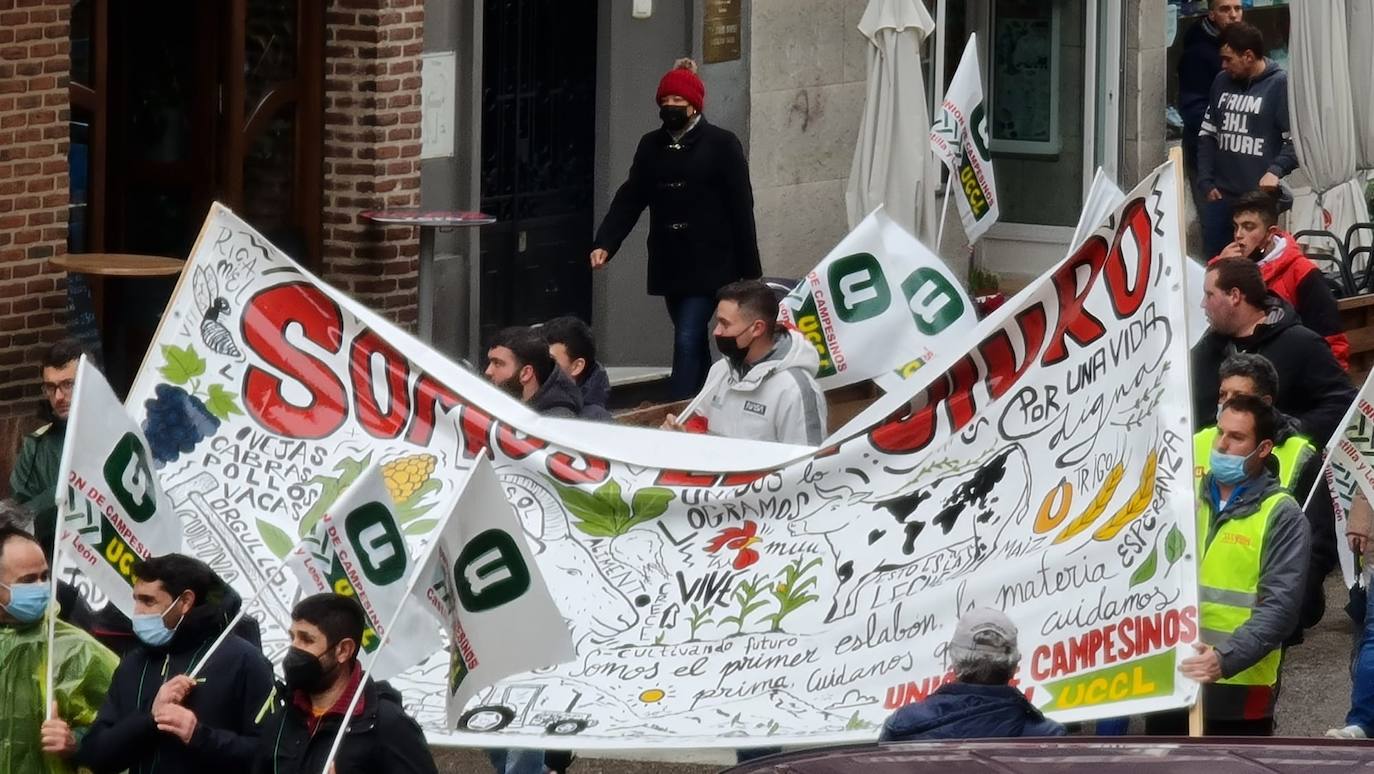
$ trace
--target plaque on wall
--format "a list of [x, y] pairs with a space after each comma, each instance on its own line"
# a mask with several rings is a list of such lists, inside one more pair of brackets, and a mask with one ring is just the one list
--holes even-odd
[[739, 60], [741, 56], [741, 0], [707, 0], [704, 11], [703, 32], [703, 61], [708, 64]]

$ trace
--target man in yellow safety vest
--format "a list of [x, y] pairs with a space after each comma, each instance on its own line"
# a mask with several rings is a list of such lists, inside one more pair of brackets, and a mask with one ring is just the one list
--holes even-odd
[[[1305, 501], [1320, 472], [1320, 454], [1313, 442], [1298, 431], [1296, 421], [1278, 412], [1275, 445], [1270, 458], [1271, 471], [1281, 484], [1300, 504]], [[1278, 390], [1278, 375], [1272, 363], [1262, 355], [1247, 353], [1236, 353], [1227, 358], [1219, 368], [1218, 416], [1223, 405], [1232, 398], [1242, 395], [1254, 396], [1272, 406]], [[1194, 434], [1194, 477], [1196, 485], [1210, 470], [1210, 452], [1216, 442], [1218, 429], [1214, 424]]]
[[[1278, 422], [1273, 453], [1269, 457], [1269, 468], [1281, 484], [1305, 509], [1311, 532], [1311, 551], [1304, 594], [1300, 624], [1286, 644], [1292, 646], [1303, 642], [1303, 632], [1321, 620], [1325, 611], [1324, 581], [1336, 564], [1338, 554], [1334, 534], [1334, 518], [1329, 490], [1322, 485], [1314, 496], [1311, 491], [1321, 483], [1322, 456], [1316, 443], [1300, 432], [1298, 421], [1277, 411]], [[1272, 363], [1262, 355], [1250, 353], [1234, 353], [1220, 365], [1218, 408], [1237, 395], [1253, 395], [1272, 406], [1279, 391], [1278, 374]], [[1195, 487], [1210, 469], [1210, 450], [1215, 445], [1218, 429], [1212, 426], [1199, 431], [1194, 435]]]
[[[1274, 732], [1274, 706], [1284, 641], [1297, 626], [1307, 570], [1310, 539], [1308, 524], [1298, 504], [1268, 469], [1267, 460], [1273, 455], [1278, 419], [1272, 407], [1257, 396], [1239, 395], [1225, 402], [1218, 418], [1216, 441], [1209, 451], [1210, 468], [1198, 487], [1199, 619], [1200, 641], [1194, 645], [1197, 654], [1181, 661], [1178, 671], [1204, 685], [1204, 724], [1207, 735], [1268, 736]], [[1168, 733], [1186, 729], [1186, 714], [1162, 713], [1146, 720], [1149, 733]]]

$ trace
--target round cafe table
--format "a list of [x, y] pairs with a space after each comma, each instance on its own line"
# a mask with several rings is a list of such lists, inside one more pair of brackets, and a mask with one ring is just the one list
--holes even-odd
[[99, 276], [124, 277], [153, 277], [174, 276], [180, 273], [186, 262], [182, 260], [158, 256], [110, 253], [78, 253], [55, 256], [49, 260], [53, 265], [66, 271]]
[[[498, 220], [493, 216], [479, 212], [448, 210], [431, 210], [419, 208], [367, 211], [360, 213], [364, 220], [387, 225], [407, 225], [419, 228], [418, 300], [418, 336], [427, 343], [432, 343], [433, 329], [435, 238], [435, 231], [492, 224]], [[470, 357], [468, 336], [478, 325], [475, 306], [470, 301], [471, 295], [470, 289], [476, 287], [478, 262], [470, 256], [462, 256], [464, 288], [457, 296], [464, 301], [463, 313], [458, 316], [458, 344], [460, 357]]]
[[[115, 253], [76, 253], [57, 256], [50, 259], [52, 265], [68, 273], [114, 279], [115, 281], [146, 280], [176, 276], [182, 271], [186, 261], [161, 256]], [[84, 310], [77, 307], [69, 307], [69, 334], [87, 342], [96, 352], [101, 352], [102, 329], [106, 321], [104, 314], [105, 294], [102, 285], [91, 283], [90, 306]], [[116, 322], [112, 349], [104, 353], [107, 374], [114, 384], [126, 386], [125, 377], [131, 379], [136, 363], [132, 354], [146, 344], [120, 322]]]

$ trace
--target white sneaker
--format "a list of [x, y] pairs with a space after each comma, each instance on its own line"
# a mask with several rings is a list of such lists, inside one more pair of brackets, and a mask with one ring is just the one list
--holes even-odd
[[1355, 725], [1349, 725], [1342, 728], [1329, 729], [1325, 734], [1325, 737], [1347, 739], [1365, 739], [1369, 737], [1361, 726]]

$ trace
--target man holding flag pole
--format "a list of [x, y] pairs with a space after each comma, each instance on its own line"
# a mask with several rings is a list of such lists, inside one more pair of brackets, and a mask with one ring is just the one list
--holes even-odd
[[[328, 772], [333, 763], [337, 774], [435, 771], [423, 734], [401, 708], [399, 694], [373, 676], [389, 677], [415, 665], [438, 649], [438, 622], [450, 633], [450, 660], [463, 668], [450, 670], [450, 723], [470, 695], [502, 677], [571, 659], [573, 650], [570, 637], [534, 563], [517, 520], [486, 457], [480, 459], [419, 560], [411, 562], [379, 467], [374, 464], [345, 491], [288, 560], [304, 589], [319, 592], [302, 600], [292, 612], [291, 648], [281, 666], [291, 692], [262, 733], [255, 773]], [[405, 632], [404, 641], [391, 638], [392, 632]]]
[[[272, 667], [260, 650], [241, 638], [232, 635], [211, 653], [211, 647], [238, 617], [241, 599], [206, 563], [179, 553], [141, 560], [133, 565], [134, 631], [141, 644], [125, 653], [94, 724], [81, 742], [75, 759], [98, 773], [118, 771], [202, 774], [242, 772], [251, 764], [256, 750], [258, 731], [274, 687]], [[203, 678], [187, 676], [197, 663], [210, 665]]]

